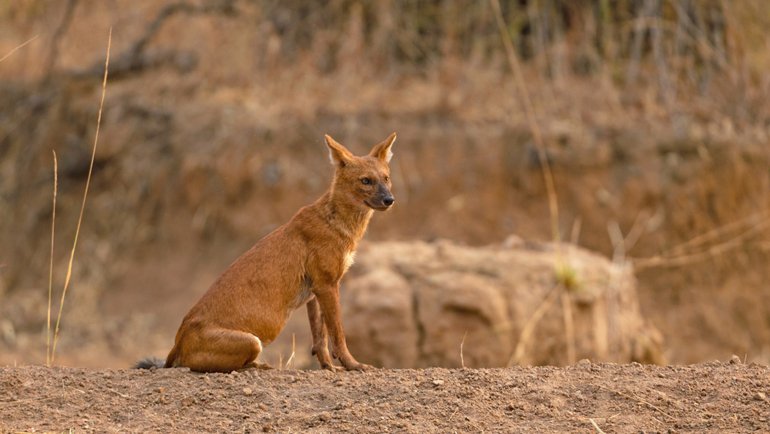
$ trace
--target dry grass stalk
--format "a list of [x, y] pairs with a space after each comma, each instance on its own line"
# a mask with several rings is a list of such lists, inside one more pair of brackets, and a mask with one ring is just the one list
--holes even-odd
[[552, 235], [554, 242], [559, 243], [561, 238], [558, 223], [558, 204], [554, 181], [546, 151], [545, 142], [537, 120], [534, 105], [526, 86], [518, 57], [516, 53], [501, 12], [499, 0], [489, 0], [494, 10], [497, 24], [504, 46], [507, 60], [514, 76], [515, 82], [525, 109], [525, 113], [537, 151], [538, 158], [542, 171], [548, 199]]
[[[637, 271], [655, 267], [674, 267], [687, 265], [716, 257], [738, 248], [751, 237], [770, 227], [770, 216], [766, 211], [720, 227], [701, 235], [673, 248], [669, 252], [649, 258], [633, 258], [634, 267]], [[747, 228], [742, 232], [721, 243], [715, 244], [701, 251], [686, 251], [687, 247], [699, 246], [737, 230]]]
[[461, 366], [464, 370], [465, 367], [464, 358], [464, 350], [463, 352], [465, 339], [467, 335], [467, 329], [464, 333], [463, 337], [460, 344], [460, 356]]
[[292, 333], [292, 350], [289, 358], [287, 359], [286, 364], [286, 368], [290, 368], [289, 367], [295, 356], [295, 347], [296, 349], [295, 335], [296, 334]]
[[589, 418], [589, 420], [592, 425], [596, 431], [597, 433], [601, 434], [605, 434], [605, 433], [592, 418]]
[[51, 351], [50, 364], [54, 361], [60, 326], [61, 318], [63, 310], [64, 302], [71, 278], [73, 263], [86, 203], [92, 175], [96, 152], [106, 90], [109, 66], [111, 43], [112, 28], [110, 27], [107, 46], [101, 96], [97, 119], [97, 122], [91, 158], [85, 186], [84, 193], [72, 248], [70, 254], [65, 280], [61, 296], [58, 314], [53, 337], [53, 345]]
[[575, 340], [574, 319], [572, 309], [571, 301], [567, 287], [562, 287], [561, 294], [561, 301], [563, 314], [565, 333], [565, 337], [567, 352], [567, 364], [574, 364], [576, 361], [576, 349]]
[[[537, 151], [538, 160], [541, 168], [548, 200], [552, 238], [557, 247], [557, 262], [556, 267], [557, 271], [565, 269], [566, 265], [561, 263], [562, 259], [561, 236], [559, 228], [559, 217], [558, 200], [553, 175], [547, 153], [545, 141], [536, 116], [535, 107], [526, 86], [520, 62], [516, 53], [501, 11], [499, 0], [490, 0], [494, 12], [497, 25], [504, 47], [507, 61], [513, 73], [516, 86], [524, 106], [524, 111]], [[566, 286], [563, 292], [567, 299], [563, 299], [565, 326], [565, 331], [567, 335], [567, 356], [570, 364], [575, 362], [574, 337], [574, 326], [571, 322], [572, 318], [568, 297]], [[521, 336], [514, 353], [508, 363], [509, 367], [514, 360], [521, 360], [524, 348]], [[533, 323], [536, 324], [539, 318]]]
[[[495, 13], [497, 25], [502, 38], [507, 60], [513, 73], [515, 82], [524, 106], [526, 118], [537, 150], [538, 159], [542, 172], [547, 194], [553, 242], [557, 243], [558, 257], [557, 261], [561, 261], [561, 256], [558, 201], [553, 175], [547, 155], [545, 141], [536, 117], [535, 108], [525, 83], [520, 62], [516, 53], [501, 12], [499, 0], [490, 0]], [[567, 342], [567, 359], [570, 364], [575, 362], [574, 326], [569, 297], [565, 286], [562, 296], [563, 313], [565, 324], [565, 331]], [[516, 354], [523, 351], [521, 339], [517, 344], [512, 360], [519, 360], [523, 354]], [[563, 264], [557, 264], [557, 269], [561, 268]]]
[[19, 45], [14, 48], [1, 58], [0, 57], [0, 62], [2, 62], [8, 58], [12, 55], [17, 51], [35, 40], [39, 35], [36, 35], [31, 38], [23, 43]]
[[671, 420], [676, 420], [676, 418], [670, 414], [666, 412], [659, 407], [652, 404], [647, 401], [640, 398], [632, 394], [628, 394], [599, 385], [598, 386], [599, 388], [604, 390], [608, 392], [616, 394], [631, 400], [647, 406], [652, 409], [657, 411]]
[[612, 259], [613, 263], [622, 266], [626, 260], [626, 253], [627, 249], [626, 240], [618, 223], [614, 220], [607, 223], [607, 230], [613, 250], [613, 255]]
[[557, 291], [558, 285], [554, 285], [549, 291], [545, 298], [543, 299], [525, 325], [520, 333], [518, 341], [513, 354], [510, 358], [506, 366], [510, 367], [516, 364], [520, 364], [523, 359], [524, 352], [531, 339], [535, 328], [544, 315], [554, 302], [560, 291]]
[[51, 363], [51, 317], [52, 297], [53, 275], [53, 263], [55, 239], [56, 202], [58, 187], [58, 163], [56, 154], [54, 150], [52, 150], [54, 166], [54, 183], [52, 205], [51, 238], [49, 273], [48, 298], [47, 311], [46, 344], [46, 365], [50, 367]]
[[570, 243], [574, 245], [578, 244], [579, 239], [582, 228], [582, 219], [579, 215], [573, 223], [570, 238]]
[[716, 228], [695, 237], [671, 249], [670, 253], [683, 252], [690, 248], [697, 247], [719, 238], [731, 232], [740, 230], [745, 226], [751, 224], [764, 224], [770, 216], [770, 211], [765, 210]]

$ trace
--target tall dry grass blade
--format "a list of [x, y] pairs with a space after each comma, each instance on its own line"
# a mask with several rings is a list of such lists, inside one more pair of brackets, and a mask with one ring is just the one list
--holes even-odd
[[52, 150], [54, 166], [54, 182], [52, 206], [51, 239], [49, 273], [48, 298], [47, 311], [46, 344], [46, 365], [50, 367], [51, 365], [51, 318], [52, 296], [53, 274], [53, 261], [54, 255], [55, 233], [56, 207], [56, 203], [58, 187], [58, 162], [55, 150]]
[[689, 249], [701, 246], [719, 238], [732, 232], [736, 232], [746, 226], [761, 224], [770, 216], [770, 210], [765, 210], [750, 215], [746, 217], [733, 222], [728, 223], [722, 226], [712, 229], [670, 249], [669, 255], [662, 256], [670, 256], [678, 252], [685, 252]]
[[295, 335], [296, 334], [292, 333], [292, 350], [289, 358], [287, 359], [286, 364], [286, 368], [288, 369], [295, 356], [295, 346], [296, 348], [295, 341]]
[[60, 326], [61, 318], [63, 310], [64, 302], [71, 277], [73, 263], [86, 203], [92, 175], [99, 134], [107, 83], [110, 56], [112, 27], [109, 30], [101, 97], [97, 119], [97, 123], [89, 168], [84, 193], [72, 248], [70, 254], [66, 276], [61, 296], [57, 319], [54, 332], [53, 343], [51, 354], [51, 364], [54, 361]]
[[490, 0], [496, 19], [497, 24], [504, 46], [507, 60], [513, 73], [517, 89], [523, 102], [525, 114], [537, 149], [538, 158], [542, 171], [548, 199], [552, 235], [554, 242], [560, 243], [561, 238], [558, 223], [558, 203], [552, 171], [548, 159], [545, 147], [545, 142], [537, 120], [533, 103], [525, 83], [521, 66], [502, 15], [499, 0]]
[[582, 219], [579, 215], [573, 223], [570, 238], [570, 244], [577, 246], [578, 244], [581, 231], [582, 227]]
[[565, 337], [567, 352], [567, 365], [573, 365], [576, 361], [576, 343], [574, 321], [574, 316], [573, 316], [571, 300], [567, 288], [561, 288], [561, 299], [565, 332]]
[[[552, 240], [556, 243], [557, 255], [557, 269], [563, 269], [563, 257], [559, 224], [559, 217], [558, 200], [553, 175], [548, 158], [545, 141], [538, 122], [534, 105], [526, 86], [520, 62], [516, 53], [501, 11], [499, 0], [490, 0], [495, 16], [497, 25], [505, 50], [506, 57], [513, 74], [515, 83], [520, 97], [523, 102], [525, 115], [537, 150], [537, 154], [546, 189], [550, 217]], [[544, 300], [525, 326], [520, 336], [513, 354], [509, 360], [508, 366], [520, 362], [527, 344], [535, 327], [555, 299], [556, 292], [553, 288], [551, 293]], [[574, 364], [574, 339], [570, 339], [572, 316], [565, 303], [564, 313], [567, 338], [568, 359]]]
[[554, 302], [559, 292], [557, 289], [559, 285], [554, 285], [538, 306], [521, 331], [516, 347], [506, 366], [511, 367], [514, 363], [519, 364], [523, 358], [526, 347], [531, 339], [531, 338], [536, 326]]
[[[634, 269], [638, 271], [655, 267], [675, 267], [687, 265], [719, 256], [740, 247], [752, 237], [770, 228], [770, 216], [765, 217], [758, 221], [753, 220], [766, 212], [763, 212], [742, 220], [728, 224], [698, 236], [693, 239], [673, 248], [669, 252], [649, 258], [632, 258]], [[753, 224], [742, 232], [735, 235], [725, 241], [710, 246], [701, 251], [683, 251], [682, 246], [690, 246], [704, 244], [707, 240], [714, 239], [746, 226], [746, 222]]]
[[467, 334], [467, 329], [464, 333], [463, 337], [460, 344], [460, 356], [461, 366], [464, 370], [465, 367], [464, 358], [464, 344]]
[[19, 45], [14, 48], [1, 58], [0, 57], [0, 62], [2, 62], [8, 58], [12, 55], [17, 51], [35, 40], [39, 35], [36, 35], [31, 38], [23, 43]]

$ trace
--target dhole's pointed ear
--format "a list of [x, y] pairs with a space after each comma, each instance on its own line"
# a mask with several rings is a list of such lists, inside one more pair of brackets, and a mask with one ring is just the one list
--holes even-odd
[[342, 167], [351, 162], [353, 155], [350, 151], [327, 134], [325, 137], [325, 142], [329, 149], [329, 157], [332, 164]]
[[369, 154], [371, 156], [377, 158], [386, 163], [390, 161], [393, 155], [391, 148], [397, 137], [396, 133], [393, 132], [383, 141], [373, 147]]

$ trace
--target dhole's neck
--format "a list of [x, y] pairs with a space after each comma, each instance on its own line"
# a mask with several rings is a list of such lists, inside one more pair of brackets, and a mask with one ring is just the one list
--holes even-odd
[[326, 193], [319, 199], [318, 204], [322, 210], [329, 224], [346, 239], [355, 244], [363, 237], [369, 222], [373, 214], [373, 210], [367, 207], [351, 203], [347, 200], [334, 194], [333, 190]]

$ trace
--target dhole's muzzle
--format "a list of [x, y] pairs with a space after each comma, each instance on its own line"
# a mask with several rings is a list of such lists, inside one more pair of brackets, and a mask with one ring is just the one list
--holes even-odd
[[384, 183], [379, 183], [377, 187], [375, 195], [365, 201], [368, 206], [376, 210], [383, 211], [389, 209], [390, 205], [391, 207], [395, 201], [395, 199], [390, 191]]

